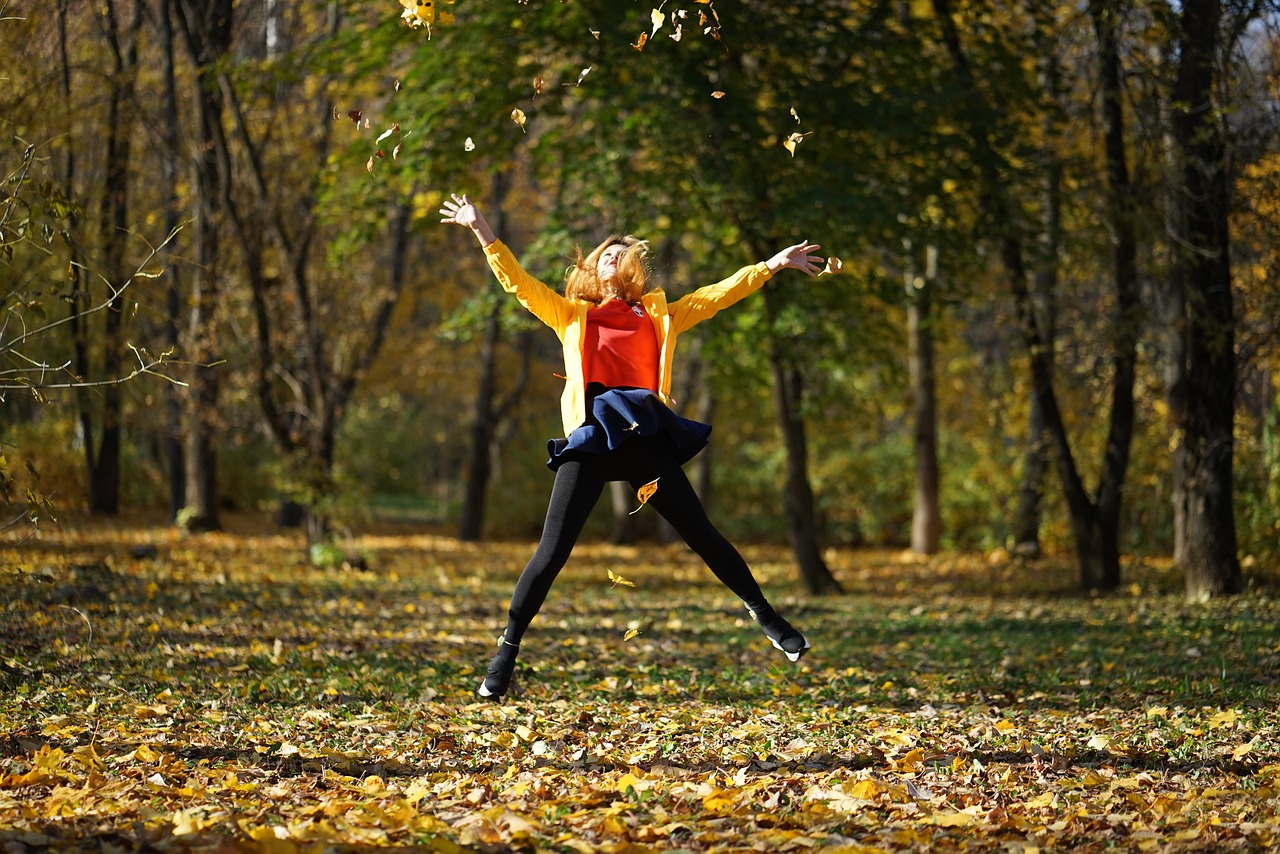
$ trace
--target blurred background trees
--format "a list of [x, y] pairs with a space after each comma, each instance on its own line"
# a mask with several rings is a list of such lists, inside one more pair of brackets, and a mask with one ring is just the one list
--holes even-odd
[[[1280, 560], [1276, 248], [1280, 243], [1276, 3], [1220, 0], [1001, 4], [972, 0], [747, 2], [452, 4], [456, 21], [410, 30], [395, 3], [149, 0], [50, 4], [0, 4], [0, 46], [10, 58], [0, 95], [4, 188], [0, 203], [0, 290], [5, 296], [3, 435], [7, 500], [21, 493], [29, 460], [59, 504], [109, 514], [123, 507], [166, 506], [177, 524], [216, 528], [224, 508], [270, 513], [304, 526], [314, 559], [345, 529], [382, 515], [442, 525], [466, 538], [537, 535], [547, 494], [542, 440], [558, 432], [558, 345], [499, 293], [468, 234], [437, 226], [439, 202], [454, 190], [475, 197], [535, 275], [558, 285], [572, 248], [622, 230], [648, 238], [656, 279], [675, 297], [806, 238], [844, 266], [811, 282], [789, 274], [682, 341], [677, 405], [715, 424], [715, 440], [695, 472], [718, 520], [736, 536], [790, 541], [802, 584], [815, 593], [836, 587], [822, 556], [830, 544], [1074, 553], [1086, 590], [1119, 586], [1122, 556], [1173, 554], [1195, 596], [1238, 591], [1249, 562]], [[147, 376], [101, 385], [171, 347], [170, 382]], [[592, 529], [605, 537], [614, 521], [602, 507]]]

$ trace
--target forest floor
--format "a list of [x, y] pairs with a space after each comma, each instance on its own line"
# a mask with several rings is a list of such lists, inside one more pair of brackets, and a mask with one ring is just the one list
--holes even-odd
[[66, 520], [32, 540], [0, 549], [0, 852], [52, 849], [284, 852], [394, 848], [447, 852], [844, 851], [1262, 851], [1280, 841], [1280, 579], [1253, 571], [1249, 593], [1223, 601], [1189, 604], [1167, 564], [1129, 561], [1119, 593], [1080, 596], [1070, 561], [947, 554], [926, 560], [895, 552], [831, 551], [827, 557], [846, 594], [803, 597], [784, 548], [743, 549], [776, 606], [813, 640], [812, 654], [792, 665], [770, 646], [742, 609], [684, 547], [581, 545], [523, 644], [517, 687], [504, 705], [475, 703], [471, 696], [501, 631], [511, 587], [532, 543], [471, 543], [391, 525], [350, 542], [368, 568], [304, 564], [299, 536], [234, 518], [227, 533], [181, 536], [152, 520]]

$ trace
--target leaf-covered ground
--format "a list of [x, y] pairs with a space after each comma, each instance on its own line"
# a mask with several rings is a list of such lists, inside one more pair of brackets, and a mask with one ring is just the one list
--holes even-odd
[[[1221, 604], [1187, 605], [1174, 574], [1156, 565], [1126, 565], [1124, 592], [1096, 599], [1075, 594], [1070, 564], [948, 556], [925, 562], [890, 553], [832, 552], [827, 557], [849, 594], [815, 599], [798, 596], [785, 550], [743, 549], [777, 606], [809, 634], [815, 649], [797, 666], [784, 660], [685, 548], [581, 546], [524, 643], [516, 694], [501, 706], [474, 703], [470, 695], [501, 631], [509, 589], [532, 544], [464, 544], [447, 537], [392, 531], [354, 541], [369, 569], [302, 566], [297, 537], [252, 530], [242, 519], [239, 532], [181, 537], [157, 524], [74, 522], [1, 554], [0, 849], [333, 850], [414, 847], [429, 851], [834, 851], [1267, 850], [1280, 841], [1280, 609], [1273, 576], [1255, 576], [1251, 592]], [[610, 570], [637, 584], [611, 583]]]

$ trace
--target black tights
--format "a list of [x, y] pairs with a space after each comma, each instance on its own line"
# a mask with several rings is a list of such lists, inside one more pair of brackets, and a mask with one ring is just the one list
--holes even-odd
[[735, 547], [715, 528], [664, 437], [643, 437], [603, 457], [565, 462], [558, 468], [538, 549], [518, 579], [511, 602], [505, 640], [518, 645], [527, 627], [542, 606], [557, 575], [567, 561], [589, 515], [608, 481], [625, 480], [635, 489], [657, 478], [657, 490], [648, 502], [705, 562], [717, 578], [759, 615], [771, 612], [751, 571]]

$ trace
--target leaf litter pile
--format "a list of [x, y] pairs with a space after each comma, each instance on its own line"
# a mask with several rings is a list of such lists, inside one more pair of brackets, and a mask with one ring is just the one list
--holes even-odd
[[393, 528], [352, 541], [368, 568], [304, 566], [298, 537], [257, 530], [242, 520], [239, 532], [182, 537], [159, 525], [84, 522], [1, 552], [0, 849], [325, 851], [413, 846], [426, 851], [831, 851], [1266, 850], [1280, 839], [1279, 607], [1273, 578], [1255, 576], [1252, 591], [1221, 604], [1187, 605], [1172, 570], [1150, 565], [1125, 566], [1126, 590], [1108, 598], [1074, 595], [1072, 566], [956, 555], [920, 561], [897, 553], [829, 552], [829, 563], [849, 594], [819, 598], [799, 597], [786, 552], [761, 546], [743, 549], [776, 606], [806, 632], [815, 648], [796, 666], [777, 653], [743, 610], [684, 547], [580, 546], [522, 645], [515, 686], [505, 705], [477, 704], [471, 696], [501, 632], [512, 582], [533, 548], [529, 543], [474, 544]]

